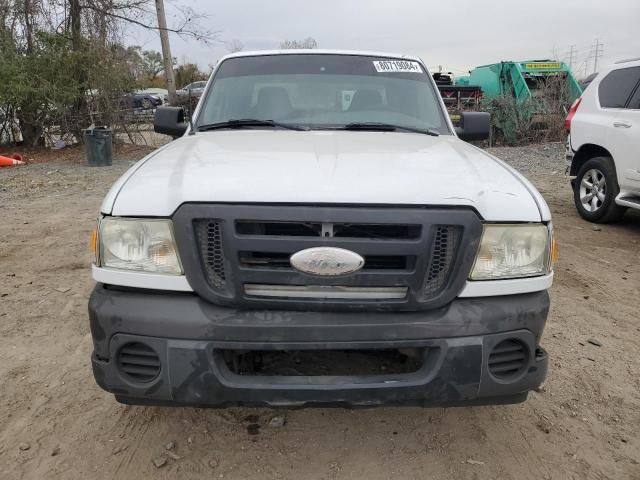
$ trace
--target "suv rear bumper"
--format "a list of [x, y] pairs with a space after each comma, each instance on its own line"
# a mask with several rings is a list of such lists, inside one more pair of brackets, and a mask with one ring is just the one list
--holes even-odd
[[571, 145], [571, 139], [569, 134], [565, 143], [565, 160], [567, 168], [567, 173], [571, 167], [575, 154]]
[[[239, 310], [216, 306], [193, 295], [114, 290], [98, 284], [91, 295], [89, 309], [94, 346], [92, 364], [97, 383], [123, 403], [215, 407], [239, 405], [289, 407], [317, 405], [367, 406], [387, 404], [407, 404], [427, 406], [445, 406], [514, 403], [525, 401], [528, 391], [538, 387], [545, 379], [548, 361], [546, 353], [538, 345], [548, 312], [549, 298], [546, 291], [512, 296], [457, 299], [441, 309], [419, 312], [318, 312]], [[413, 373], [352, 376], [279, 376], [239, 375], [229, 370], [219, 350], [329, 350], [411, 348], [425, 349], [423, 366]], [[131, 381], [118, 365], [118, 353], [123, 345], [140, 342], [156, 352], [160, 365], [158, 377], [146, 383]], [[494, 347], [503, 340], [515, 340], [523, 346], [526, 356], [521, 372], [507, 381], [497, 379], [489, 370], [489, 357]]]

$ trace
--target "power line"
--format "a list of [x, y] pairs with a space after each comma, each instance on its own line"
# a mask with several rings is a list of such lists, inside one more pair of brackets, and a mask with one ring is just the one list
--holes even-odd
[[590, 69], [592, 59], [595, 59], [594, 64], [595, 71], [597, 71], [597, 67], [600, 60], [603, 56], [604, 51], [603, 50], [604, 45], [598, 37], [594, 43], [587, 47], [579, 47], [575, 44], [569, 45], [562, 58], [563, 60], [575, 74], [579, 74], [586, 78]]
[[569, 52], [565, 53], [565, 57], [566, 58], [569, 65], [570, 70], [573, 70], [573, 66], [575, 62], [577, 55], [576, 45], [575, 44], [571, 45], [570, 46]]
[[598, 70], [598, 63], [599, 59], [603, 56], [603, 49], [604, 45], [600, 40], [598, 37], [596, 40], [594, 56], [594, 72], [595, 74]]
[[588, 69], [589, 61], [591, 57], [591, 52], [584, 56], [584, 57], [581, 63], [580, 62], [574, 71], [576, 73], [582, 71], [582, 74], [583, 78], [586, 78]]

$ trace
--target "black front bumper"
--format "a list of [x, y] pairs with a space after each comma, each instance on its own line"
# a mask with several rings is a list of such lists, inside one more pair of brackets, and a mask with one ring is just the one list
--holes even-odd
[[[236, 309], [216, 306], [194, 295], [115, 290], [98, 284], [90, 297], [89, 309], [94, 346], [92, 364], [97, 383], [123, 403], [215, 407], [238, 405], [267, 406], [299, 406], [322, 405], [367, 406], [386, 404], [406, 404], [428, 406], [446, 406], [524, 402], [529, 391], [539, 386], [546, 377], [548, 359], [539, 342], [549, 308], [548, 292], [496, 297], [458, 299], [439, 309], [417, 312], [313, 312]], [[352, 376], [277, 376], [239, 375], [231, 371], [222, 359], [221, 350], [330, 350], [406, 348], [421, 347], [426, 353], [422, 367], [414, 373]], [[123, 375], [116, 359], [121, 346], [141, 342], [157, 353], [161, 365], [158, 377], [148, 383], [137, 383]], [[520, 342], [527, 354], [525, 367], [519, 375], [506, 381], [498, 379], [489, 371], [488, 358], [495, 345], [508, 339]]]

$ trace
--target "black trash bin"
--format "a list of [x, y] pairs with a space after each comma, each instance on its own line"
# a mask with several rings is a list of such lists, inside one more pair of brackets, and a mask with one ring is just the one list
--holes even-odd
[[89, 166], [112, 166], [112, 130], [107, 127], [93, 127], [85, 130], [83, 135], [85, 144], [87, 160]]

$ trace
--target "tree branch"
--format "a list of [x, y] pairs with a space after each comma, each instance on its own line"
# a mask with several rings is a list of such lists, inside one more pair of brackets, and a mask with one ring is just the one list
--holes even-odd
[[[190, 29], [186, 27], [195, 19], [199, 19], [206, 18], [206, 15], [196, 15], [191, 12], [187, 12], [180, 10], [185, 17], [182, 22], [178, 27], [170, 27], [166, 28], [166, 32], [174, 33], [182, 37], [189, 37], [207, 43], [217, 41], [221, 32], [209, 30], [200, 31], [196, 29]], [[138, 26], [148, 30], [159, 31], [159, 27], [116, 12], [112, 10], [108, 10], [91, 3], [87, 3], [82, 7], [109, 17]], [[138, 2], [129, 7], [148, 14], [140, 7], [143, 2]], [[121, 5], [113, 9], [115, 10], [126, 11], [127, 7]], [[186, 16], [189, 14], [193, 16]]]

